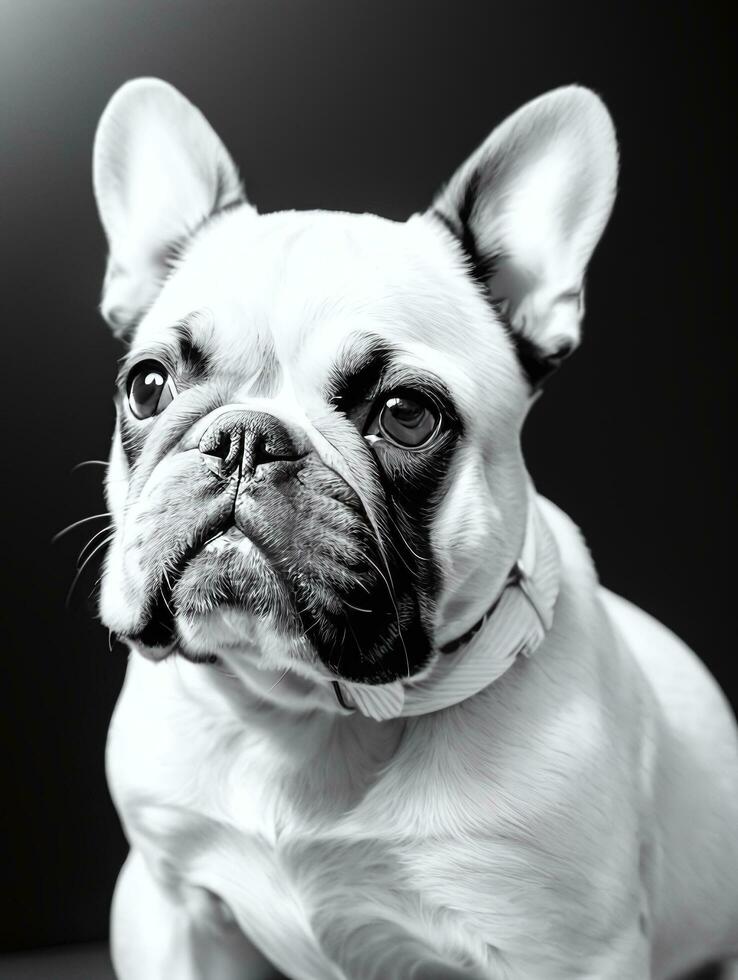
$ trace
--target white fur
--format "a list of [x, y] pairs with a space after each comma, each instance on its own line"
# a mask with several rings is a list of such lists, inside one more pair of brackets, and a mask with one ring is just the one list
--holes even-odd
[[[112, 919], [114, 960], [122, 980], [267, 978], [271, 963], [295, 980], [429, 980], [433, 978], [665, 980], [698, 963], [738, 951], [738, 776], [735, 727], [728, 705], [697, 659], [664, 627], [599, 587], [588, 552], [568, 517], [538, 499], [562, 555], [562, 583], [553, 628], [533, 659], [520, 659], [497, 683], [456, 707], [427, 716], [379, 723], [339, 713], [306, 643], [284, 646], [269, 625], [233, 610], [218, 610], [187, 627], [224, 660], [224, 670], [172, 658], [154, 664], [134, 653], [110, 730], [107, 759], [110, 787], [132, 848], [117, 887]], [[438, 643], [458, 635], [484, 611], [519, 553], [525, 524], [525, 470], [518, 441], [529, 399], [510, 341], [449, 235], [430, 215], [399, 224], [364, 215], [282, 213], [258, 217], [250, 206], [213, 217], [169, 276], [155, 262], [184, 208], [186, 224], [206, 218], [218, 166], [238, 185], [222, 146], [199, 114], [162, 82], [142, 81], [123, 89], [106, 112], [96, 146], [96, 189], [112, 253], [103, 309], [126, 308], [117, 323], [140, 318], [132, 345], [143, 350], [197, 310], [196, 327], [220, 378], [236, 380], [235, 403], [271, 410], [352, 482], [352, 444], [320, 398], [319, 387], [339, 347], [368, 332], [390, 340], [404, 363], [440, 374], [467, 425], [431, 535], [444, 578], [435, 617]], [[481, 245], [508, 256], [507, 278], [489, 284], [496, 299], [507, 300], [514, 325], [546, 352], [578, 336], [582, 275], [611, 206], [615, 171], [614, 138], [607, 113], [593, 94], [573, 88], [539, 99], [494, 133], [481, 156], [505, 183], [486, 185], [474, 219]], [[114, 444], [108, 493], [118, 532], [106, 566], [101, 612], [110, 627], [130, 632], [140, 612], [143, 573], [136, 557], [139, 528], [166, 518], [167, 499], [186, 490], [177, 481], [179, 456], [195, 450], [210, 414], [196, 421], [178, 449], [146, 464], [134, 500], [121, 447]], [[439, 202], [453, 218], [464, 179], [463, 167]], [[157, 165], [174, 158], [169, 188]], [[269, 370], [279, 370], [274, 386], [260, 388]]]
[[149, 79], [139, 79], [121, 88], [109, 103], [99, 125], [94, 148], [94, 188], [110, 249], [103, 314], [117, 333], [122, 333], [150, 305], [167, 273], [167, 248], [197, 228], [214, 210], [244, 199], [236, 168], [205, 118], [171, 86]]
[[477, 180], [480, 192], [467, 220], [481, 255], [496, 258], [488, 286], [494, 298], [503, 305], [512, 323], [527, 337], [552, 353], [564, 347], [567, 353], [579, 343], [585, 269], [609, 217], [615, 195], [617, 156], [614, 128], [606, 108], [595, 94], [584, 88], [570, 87], [553, 91], [525, 105], [497, 128], [455, 174], [435, 206], [454, 223], [464, 203], [469, 180]]

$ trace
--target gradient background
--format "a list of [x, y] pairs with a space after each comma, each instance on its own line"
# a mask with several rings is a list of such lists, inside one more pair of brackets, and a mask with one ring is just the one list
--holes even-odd
[[724, 568], [732, 547], [735, 343], [734, 305], [735, 131], [734, 23], [709, 4], [458, 2], [247, 0], [241, 4], [17, 0], [0, 3], [0, 140], [5, 411], [3, 679], [2, 868], [0, 942], [5, 950], [105, 937], [110, 893], [126, 847], [104, 783], [103, 756], [106, 726], [123, 676], [125, 657], [93, 619], [96, 560], [85, 570], [68, 611], [64, 605], [78, 550], [102, 522], [87, 524], [51, 547], [51, 536], [68, 523], [103, 510], [100, 467], [71, 468], [84, 459], [105, 459], [113, 421], [112, 385], [122, 348], [111, 339], [96, 310], [106, 254], [90, 187], [90, 151], [97, 119], [114, 88], [130, 77], [154, 73], [172, 82], [201, 107], [240, 164], [250, 198], [262, 209], [319, 208], [372, 211], [401, 220], [427, 204], [436, 189], [497, 121], [531, 97], [560, 84], [579, 81], [601, 92], [614, 117], [622, 149], [621, 187], [612, 222], [591, 266], [584, 347], [549, 384], [526, 429], [527, 461], [540, 489], [567, 510], [582, 527], [605, 582], [667, 623], [700, 653], [734, 701], [735, 584]]

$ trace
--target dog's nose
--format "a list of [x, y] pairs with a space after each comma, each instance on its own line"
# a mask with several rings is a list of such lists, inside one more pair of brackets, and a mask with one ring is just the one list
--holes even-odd
[[240, 466], [242, 475], [251, 475], [259, 465], [278, 460], [293, 460], [299, 458], [299, 454], [288, 431], [278, 419], [267, 413], [255, 411], [240, 410], [225, 413], [217, 417], [200, 439], [199, 450], [205, 463], [212, 472], [221, 477], [229, 476]]

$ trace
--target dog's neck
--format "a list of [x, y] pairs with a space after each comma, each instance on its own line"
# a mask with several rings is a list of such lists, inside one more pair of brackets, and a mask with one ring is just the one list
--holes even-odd
[[365, 716], [379, 720], [430, 713], [460, 703], [493, 683], [522, 655], [529, 656], [540, 646], [552, 624], [554, 609], [559, 590], [560, 561], [556, 543], [536, 504], [535, 496], [532, 491], [529, 496], [526, 532], [521, 553], [503, 587], [481, 619], [459, 637], [443, 646], [430, 674], [418, 682], [398, 680], [387, 684], [371, 685], [334, 680], [333, 685], [339, 705], [346, 712], [357, 710]]

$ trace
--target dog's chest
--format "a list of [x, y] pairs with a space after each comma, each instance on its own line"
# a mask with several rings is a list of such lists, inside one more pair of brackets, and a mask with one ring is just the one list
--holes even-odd
[[417, 826], [405, 826], [400, 806], [395, 812], [390, 805], [393, 791], [399, 804], [399, 794], [388, 785], [385, 767], [402, 737], [403, 728], [359, 721], [360, 730], [336, 732], [298, 729], [278, 733], [242, 725], [200, 724], [200, 714], [186, 703], [156, 710], [147, 691], [147, 707], [137, 696], [122, 699], [110, 734], [109, 763], [110, 784], [132, 844], [142, 850], [159, 875], [177, 887], [204, 886], [225, 903], [253, 941], [282, 969], [294, 975], [296, 962], [304, 964], [304, 977], [333, 977], [331, 938], [341, 915], [347, 914], [346, 930], [359, 907], [379, 920], [403, 915], [418, 902], [418, 891], [403, 871], [410, 847], [418, 848]]
[[[232, 749], [230, 764], [221, 756], [221, 779], [212, 789], [209, 802], [194, 800], [179, 829], [174, 827], [170, 842], [181, 864], [182, 844], [177, 842], [194, 836], [203, 840], [203, 847], [186, 872], [189, 881], [204, 885], [223, 900], [252, 940], [279, 967], [293, 976], [299, 963], [305, 978], [334, 976], [321, 931], [320, 910], [344, 906], [359, 883], [354, 876], [351, 820], [341, 813], [338, 790], [327, 774], [296, 770], [269, 740], [255, 739]], [[377, 856], [382, 849], [381, 829], [377, 827], [370, 848]]]
[[[279, 728], [243, 718], [224, 722], [213, 705], [200, 706], [159, 682], [158, 676], [127, 684], [112, 725], [108, 760], [111, 789], [132, 844], [143, 852], [150, 866], [176, 887], [203, 886], [224, 901], [247, 934], [282, 971], [305, 979], [341, 977], [334, 967], [336, 946], [363, 925], [371, 925], [374, 933], [401, 922], [427, 945], [486, 964], [497, 947], [510, 961], [524, 961], [529, 954], [531, 921], [568, 921], [562, 907], [570, 904], [571, 920], [582, 933], [595, 932], [600, 914], [591, 892], [602, 893], [596, 877], [579, 871], [594, 859], [581, 849], [607, 832], [608, 814], [583, 802], [582, 787], [592, 786], [593, 799], [606, 798], [602, 768], [594, 765], [582, 776], [572, 754], [570, 725], [553, 724], [526, 749], [527, 773], [523, 779], [517, 742], [503, 737], [511, 719], [527, 715], [514, 704], [506, 721], [500, 703], [480, 704], [473, 732], [460, 725], [460, 716], [442, 716], [380, 724], [361, 719], [337, 726], [328, 717], [314, 728], [283, 721]], [[571, 822], [556, 816], [572, 812], [575, 796], [583, 821], [603, 824], [597, 834], [573, 835]], [[553, 868], [563, 890], [549, 887]]]
[[[362, 926], [395, 943], [397, 922], [430, 948], [441, 948], [486, 964], [490, 955], [490, 936], [515, 940], [501, 924], [509, 921], [510, 891], [500, 883], [513, 880], [522, 856], [517, 849], [495, 839], [494, 798], [481, 787], [474, 799], [467, 788], [463, 830], [455, 821], [460, 818], [458, 802], [462, 773], [435, 773], [433, 738], [421, 726], [399, 733], [402, 765], [397, 765], [396, 737], [385, 723], [387, 743], [374, 745], [374, 753], [345, 754], [341, 746], [322, 745], [319, 753], [297, 767], [285, 744], [259, 734], [201, 732], [175, 760], [169, 752], [149, 752], [147, 770], [137, 769], [128, 801], [118, 799], [128, 834], [162, 876], [176, 875], [175, 887], [204, 887], [223, 901], [249, 937], [281, 971], [300, 980], [343, 980], [345, 974], [335, 966], [341, 944], [359, 943]], [[390, 765], [381, 757], [394, 754]]]

